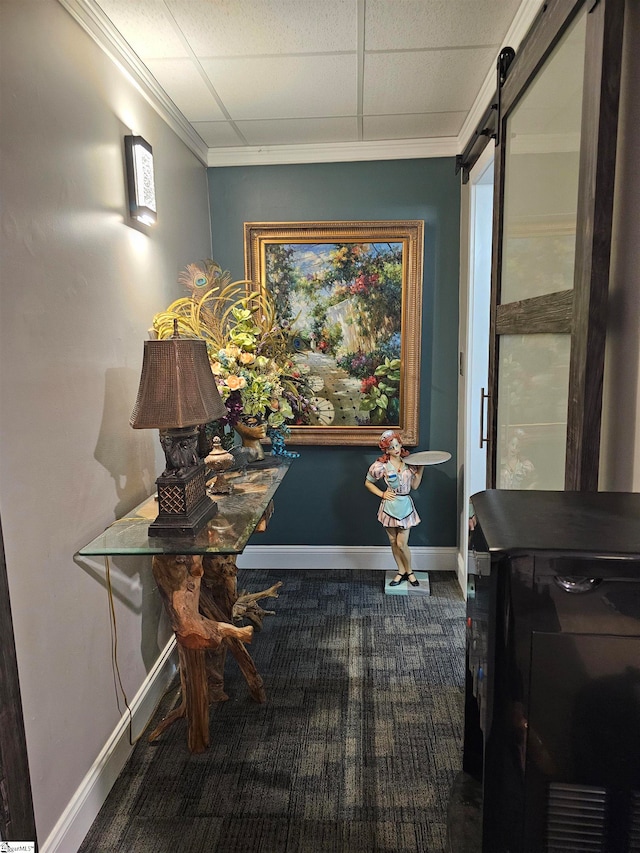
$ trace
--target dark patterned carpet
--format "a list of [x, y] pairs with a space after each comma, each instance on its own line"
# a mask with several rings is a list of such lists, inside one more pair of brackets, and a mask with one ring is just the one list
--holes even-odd
[[[263, 602], [265, 608], [276, 610], [249, 648], [266, 687], [268, 699], [265, 705], [254, 704], [233, 659], [228, 659], [226, 681], [230, 701], [211, 709], [211, 748], [202, 756], [187, 753], [184, 720], [178, 721], [153, 745], [141, 738], [82, 845], [80, 853], [182, 853], [189, 850], [210, 853], [443, 853], [446, 849], [446, 811], [450, 787], [460, 767], [463, 718], [464, 601], [453, 573], [430, 573], [431, 596], [384, 596], [384, 572], [248, 571], [239, 573], [239, 586], [256, 592], [281, 579], [285, 583], [278, 599]], [[154, 725], [177, 703], [177, 687], [166, 696], [154, 719]]]

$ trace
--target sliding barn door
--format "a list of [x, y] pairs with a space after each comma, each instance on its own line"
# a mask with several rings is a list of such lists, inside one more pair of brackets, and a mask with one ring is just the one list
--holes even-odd
[[624, 0], [557, 1], [548, 3], [519, 51], [501, 91], [496, 160], [488, 415], [488, 482], [496, 488], [597, 490], [602, 385], [613, 194]]

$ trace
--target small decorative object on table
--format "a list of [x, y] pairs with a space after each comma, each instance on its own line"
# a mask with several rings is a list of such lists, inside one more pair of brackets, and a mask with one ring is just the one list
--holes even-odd
[[270, 427], [267, 430], [267, 437], [271, 440], [272, 448], [272, 454], [276, 456], [281, 456], [285, 458], [299, 458], [300, 454], [298, 452], [288, 451], [285, 445], [285, 436], [288, 436], [290, 432], [288, 427], [284, 424], [278, 429]]
[[261, 442], [267, 436], [267, 425], [256, 418], [246, 417], [239, 420], [234, 426], [235, 430], [241, 438], [242, 446], [246, 448], [250, 451], [250, 459], [253, 461], [261, 461], [266, 457]]
[[223, 473], [230, 469], [234, 463], [234, 458], [232, 454], [223, 448], [219, 436], [214, 436], [212, 443], [212, 447], [210, 452], [205, 459], [205, 464], [208, 469], [216, 474], [214, 481], [207, 487], [208, 494], [229, 494], [231, 491], [231, 486]]

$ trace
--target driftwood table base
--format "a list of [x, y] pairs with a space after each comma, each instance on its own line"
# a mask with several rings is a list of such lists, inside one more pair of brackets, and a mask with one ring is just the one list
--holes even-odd
[[258, 702], [264, 702], [266, 698], [263, 682], [245, 646], [252, 641], [254, 627], [237, 627], [231, 623], [236, 619], [247, 618], [257, 630], [261, 627], [263, 618], [268, 612], [259, 607], [258, 600], [267, 597], [276, 597], [280, 582], [260, 593], [237, 595], [236, 555], [206, 555], [157, 555], [153, 557], [153, 572], [178, 643], [182, 698], [181, 704], [164, 719], [149, 736], [149, 741], [155, 740], [177, 719], [186, 717], [188, 748], [193, 753], [203, 752], [209, 745], [209, 707], [212, 702], [225, 701], [228, 697], [224, 690], [224, 667], [227, 647], [231, 652], [248, 684], [251, 697]]

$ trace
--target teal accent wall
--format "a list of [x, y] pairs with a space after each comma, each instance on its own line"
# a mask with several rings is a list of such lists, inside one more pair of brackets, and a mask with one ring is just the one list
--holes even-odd
[[[457, 424], [459, 240], [460, 188], [452, 158], [368, 162], [212, 168], [208, 170], [214, 259], [236, 279], [244, 278], [244, 222], [423, 219], [425, 226], [419, 449], [445, 449], [453, 455], [449, 462], [426, 469], [421, 487], [413, 496], [423, 522], [410, 533], [412, 546], [454, 546], [456, 542], [456, 446]], [[276, 509], [266, 533], [254, 535], [250, 544], [343, 545], [388, 545], [386, 534], [376, 518], [379, 501], [363, 487], [367, 469], [379, 454], [376, 447], [289, 446], [302, 454], [294, 461], [275, 498]]]

